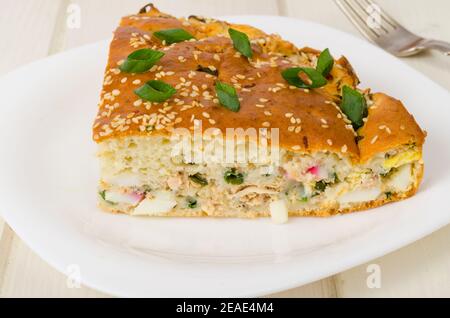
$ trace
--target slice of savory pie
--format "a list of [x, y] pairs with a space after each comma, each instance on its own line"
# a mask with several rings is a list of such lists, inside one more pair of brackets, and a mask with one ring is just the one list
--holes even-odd
[[268, 35], [252, 27], [192, 16], [187, 19], [177, 19], [149, 5], [138, 14], [123, 18], [111, 44], [99, 109], [93, 128], [93, 139], [98, 143], [101, 172], [99, 195], [100, 206], [105, 210], [133, 215], [243, 217], [271, 216], [277, 222], [285, 222], [288, 216], [327, 216], [370, 208], [412, 196], [417, 190], [423, 174], [422, 147], [426, 136], [400, 101], [381, 93], [358, 89], [358, 77], [344, 56], [335, 61], [328, 50], [300, 49], [276, 35]]

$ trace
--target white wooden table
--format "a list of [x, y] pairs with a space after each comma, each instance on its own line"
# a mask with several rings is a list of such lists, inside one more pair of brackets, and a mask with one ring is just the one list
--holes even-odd
[[[146, 0], [1, 0], [0, 17], [0, 75], [28, 62], [87, 43], [110, 37], [112, 30], [123, 14], [134, 12], [145, 4]], [[413, 297], [450, 297], [450, 225], [420, 241], [384, 257], [374, 260], [369, 264], [379, 264], [381, 271], [381, 288], [370, 289], [366, 286], [368, 263], [309, 285], [270, 296], [283, 297], [392, 297], [396, 296]], [[23, 243], [0, 218], [0, 297], [106, 297], [110, 296], [85, 287], [68, 289], [66, 283], [66, 277], [49, 266]], [[338, 10], [331, 0], [154, 0], [159, 8], [175, 15], [188, 15], [192, 13], [212, 16], [242, 14], [282, 15], [315, 21], [360, 36], [355, 29]], [[379, 4], [410, 29], [423, 35], [450, 41], [450, 2], [446, 0], [378, 0]], [[403, 60], [446, 88], [450, 90], [450, 58], [435, 52], [430, 52], [418, 57]], [[67, 19], [70, 13], [77, 14], [73, 3], [81, 9], [81, 28], [67, 28]]]

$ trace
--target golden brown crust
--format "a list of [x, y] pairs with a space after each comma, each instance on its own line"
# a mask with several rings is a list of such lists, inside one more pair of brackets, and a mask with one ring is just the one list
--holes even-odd
[[[229, 26], [223, 22], [212, 21], [205, 23], [190, 20], [188, 24], [166, 15], [160, 16], [154, 12], [124, 18], [112, 41], [99, 112], [94, 127], [94, 140], [99, 142], [105, 139], [130, 135], [167, 134], [167, 128], [177, 127], [192, 128], [192, 118], [203, 119], [203, 130], [213, 126], [223, 131], [227, 128], [256, 128], [267, 127], [280, 129], [280, 143], [282, 147], [304, 152], [323, 150], [338, 152], [344, 148], [351, 155], [358, 157], [358, 150], [354, 140], [354, 131], [340, 118], [340, 111], [330, 103], [334, 100], [328, 91], [335, 83], [321, 89], [306, 91], [299, 89], [291, 89], [281, 75], [282, 70], [293, 65], [283, 54], [294, 54], [298, 50], [290, 43], [282, 40], [277, 36], [268, 36], [256, 29], [246, 26], [232, 26], [247, 33], [251, 39], [260, 38], [259, 42], [252, 45], [256, 55], [250, 64], [246, 58], [238, 56], [229, 38], [220, 36], [226, 33]], [[169, 28], [183, 28], [195, 35], [200, 41], [178, 43], [168, 48], [164, 57], [158, 64], [161, 70], [137, 75], [118, 73], [118, 63], [136, 49], [146, 47], [165, 48], [159, 41], [152, 37], [152, 31]], [[140, 99], [134, 94], [134, 90], [147, 81], [161, 75], [166, 75], [160, 78], [177, 88], [178, 92], [168, 103], [151, 105], [144, 103], [138, 106], [133, 105]], [[233, 113], [217, 104], [213, 83], [218, 80], [235, 85], [242, 100], [240, 113]], [[219, 73], [218, 78], [202, 72], [195, 72], [199, 66], [216, 68]], [[152, 116], [158, 116], [156, 125], [148, 125]], [[203, 93], [214, 97], [205, 99]], [[130, 42], [143, 44], [131, 46]], [[307, 59], [299, 55], [299, 59]], [[136, 80], [141, 84], [133, 84]], [[148, 132], [149, 126], [153, 131]], [[341, 69], [335, 71], [343, 73]]]
[[[281, 147], [297, 152], [329, 151], [339, 153], [358, 161], [360, 153], [353, 129], [344, 119], [336, 102], [343, 85], [356, 86], [359, 81], [350, 64], [344, 57], [336, 62], [327, 85], [319, 89], [306, 90], [289, 87], [280, 74], [283, 69], [299, 65], [311, 66], [320, 52], [312, 49], [297, 49], [293, 44], [249, 26], [228, 24], [224, 22], [194, 17], [188, 20], [176, 19], [153, 8], [150, 12], [123, 18], [111, 44], [110, 53], [98, 114], [94, 124], [93, 135], [95, 141], [100, 142], [106, 139], [126, 136], [156, 134], [169, 135], [172, 128], [193, 128], [193, 119], [200, 119], [204, 130], [211, 127], [218, 128], [225, 132], [225, 128], [279, 128]], [[143, 74], [126, 74], [119, 71], [118, 66], [131, 52], [143, 48], [163, 49], [166, 55], [158, 62], [158, 67]], [[366, 137], [361, 143], [362, 158], [366, 159], [378, 151], [410, 141], [404, 134], [392, 134], [389, 138], [382, 136], [384, 148], [368, 144], [376, 126], [386, 121], [383, 114], [371, 109], [368, 124], [361, 132]], [[177, 93], [165, 103], [143, 103], [133, 91], [151, 79], [161, 79], [177, 88]], [[234, 113], [219, 105], [214, 89], [216, 79], [234, 85], [241, 100], [241, 111]], [[250, 61], [236, 53], [226, 32], [230, 26], [246, 33], [253, 41], [254, 58]], [[153, 32], [172, 28], [184, 28], [198, 39], [166, 46], [153, 36]], [[394, 109], [395, 121], [401, 116], [410, 116], [404, 108], [400, 107], [385, 95], [375, 95], [375, 102], [379, 109]], [[412, 117], [402, 121], [407, 131], [420, 145], [420, 130]], [[217, 69], [218, 77], [197, 71], [199, 66]]]
[[369, 114], [366, 122], [359, 132], [363, 138], [359, 143], [359, 147], [361, 156], [360, 161], [364, 162], [368, 160], [378, 153], [382, 153], [394, 149], [403, 145], [415, 145], [421, 149], [425, 139], [425, 134], [418, 125], [413, 117], [406, 109], [400, 101], [381, 93], [373, 94], [373, 104], [369, 109]]

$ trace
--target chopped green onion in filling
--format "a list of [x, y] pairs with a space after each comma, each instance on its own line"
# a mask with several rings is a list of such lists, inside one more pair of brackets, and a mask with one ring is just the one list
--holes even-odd
[[326, 181], [322, 180], [317, 182], [316, 181], [315, 187], [314, 187], [316, 191], [320, 192], [324, 192], [328, 185], [328, 183]]
[[340, 180], [337, 174], [338, 173], [333, 173], [333, 180], [329, 181], [323, 180], [317, 181], [314, 187], [314, 188], [316, 191], [315, 195], [317, 195], [325, 191], [328, 186], [335, 184], [340, 182]]
[[111, 205], [117, 205], [117, 203], [107, 200], [106, 199], [106, 190], [102, 190], [104, 191], [99, 191], [99, 193], [100, 197], [104, 200], [103, 201]]
[[238, 171], [234, 168], [231, 169], [225, 172], [224, 177], [225, 181], [230, 184], [237, 185], [244, 183], [244, 176], [242, 173], [236, 172]]
[[208, 183], [207, 179], [203, 177], [200, 173], [197, 173], [194, 175], [189, 176], [189, 179], [193, 182], [202, 186], [204, 186], [208, 185]]
[[197, 208], [198, 204], [198, 202], [196, 198], [192, 197], [187, 197], [186, 199], [187, 203], [187, 207], [191, 209], [193, 209]]

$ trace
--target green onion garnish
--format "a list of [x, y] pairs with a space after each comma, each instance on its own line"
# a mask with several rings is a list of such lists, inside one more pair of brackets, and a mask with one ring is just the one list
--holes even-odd
[[142, 73], [147, 71], [159, 61], [165, 54], [162, 52], [149, 49], [141, 49], [136, 51], [135, 51], [129, 55], [122, 65], [119, 67], [122, 72], [129, 73]]
[[334, 60], [330, 53], [329, 49], [328, 48], [321, 52], [317, 62], [316, 70], [320, 73], [325, 77], [328, 76], [333, 67], [334, 63]]
[[217, 81], [215, 87], [216, 93], [221, 104], [223, 106], [234, 112], [238, 112], [240, 109], [240, 102], [236, 91], [234, 87], [228, 84]]
[[236, 169], [234, 168], [231, 169], [225, 172], [224, 178], [227, 183], [235, 185], [239, 185], [243, 183], [244, 181], [244, 177], [242, 173], [238, 173]]
[[249, 38], [245, 33], [238, 31], [234, 29], [230, 28], [228, 31], [233, 43], [235, 49], [248, 58], [252, 58], [253, 54]]
[[[317, 88], [327, 85], [327, 80], [321, 73], [316, 70], [312, 68], [300, 67], [294, 68], [289, 68], [283, 71], [282, 74], [283, 78], [291, 85], [299, 88], [303, 88], [307, 89], [312, 88]], [[299, 77], [300, 73], [304, 74], [310, 79], [309, 83], [306, 83]]]
[[180, 42], [187, 41], [195, 38], [190, 33], [183, 29], [166, 29], [168, 30], [163, 30], [155, 32], [154, 36], [170, 45], [171, 44]]
[[176, 93], [176, 89], [170, 85], [162, 81], [155, 80], [151, 80], [146, 83], [141, 87], [135, 90], [134, 93], [144, 100], [152, 102], [158, 102], [158, 103], [166, 101]]
[[343, 86], [342, 101], [340, 107], [344, 113], [352, 123], [355, 130], [358, 129], [364, 125], [364, 121], [362, 120], [366, 117], [368, 113], [366, 101], [363, 95], [358, 91], [353, 89], [348, 86]]

